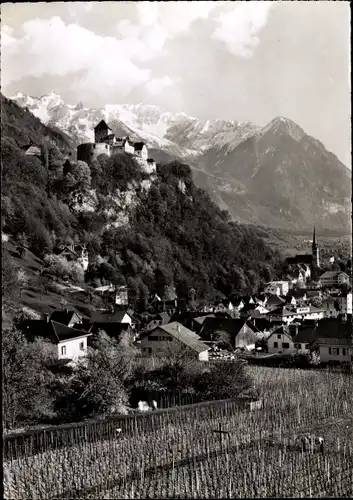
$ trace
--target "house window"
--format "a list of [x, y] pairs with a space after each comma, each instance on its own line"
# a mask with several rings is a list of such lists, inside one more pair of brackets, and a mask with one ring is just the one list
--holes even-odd
[[66, 346], [61, 346], [61, 354], [62, 356], [66, 355]]
[[281, 334], [277, 334], [277, 338], [280, 339], [281, 339]]
[[158, 341], [159, 339], [159, 337], [157, 336], [149, 336], [148, 339], [150, 341]]
[[336, 356], [339, 355], [339, 349], [337, 348], [329, 348], [329, 354], [332, 355]]
[[274, 342], [274, 348], [278, 348], [278, 343], [276, 342]]
[[301, 344], [299, 343], [295, 343], [294, 346], [294, 348], [299, 349], [301, 348]]
[[310, 348], [310, 344], [305, 344], [305, 349], [309, 349]]
[[344, 348], [342, 348], [342, 355], [345, 356], [346, 354], [346, 349]]
[[79, 348], [82, 352], [84, 349], [84, 342], [80, 342], [79, 347]]
[[289, 343], [282, 343], [282, 348], [284, 349], [288, 349], [289, 347]]

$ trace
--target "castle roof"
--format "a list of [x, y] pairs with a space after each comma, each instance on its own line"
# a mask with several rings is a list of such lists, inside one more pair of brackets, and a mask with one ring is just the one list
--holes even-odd
[[134, 143], [134, 149], [138, 151], [141, 151], [143, 147], [144, 145], [145, 147], [145, 143], [143, 142], [138, 142]]
[[98, 130], [107, 129], [111, 130], [110, 128], [104, 120], [101, 120], [94, 128], [94, 130]]

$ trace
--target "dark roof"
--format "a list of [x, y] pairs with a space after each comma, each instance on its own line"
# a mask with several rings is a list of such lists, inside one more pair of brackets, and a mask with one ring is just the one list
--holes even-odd
[[302, 263], [311, 264], [313, 261], [313, 256], [310, 254], [299, 254], [294, 257], [290, 257], [286, 259], [288, 264], [295, 264]]
[[226, 331], [228, 333], [232, 336], [236, 337], [241, 329], [245, 323], [253, 330], [257, 330], [247, 319], [219, 318], [221, 317], [211, 318], [209, 317], [204, 320], [202, 328], [200, 332], [201, 337], [205, 340], [211, 340], [211, 336], [215, 331], [220, 330]]
[[118, 339], [120, 338], [122, 332], [127, 331], [131, 328], [129, 323], [122, 323], [102, 322], [96, 322], [90, 329], [90, 333], [95, 334], [97, 334], [99, 330], [103, 330], [104, 331], [111, 337]]
[[110, 128], [104, 120], [101, 120], [94, 128], [94, 130], [104, 129], [109, 128], [107, 129], [111, 130]]
[[352, 325], [351, 318], [348, 318], [345, 322], [341, 320], [341, 318], [327, 318], [319, 321], [317, 328], [317, 337], [324, 338], [346, 338], [352, 336]]
[[308, 292], [304, 289], [292, 289], [287, 295], [287, 297], [303, 298], [306, 294]]
[[294, 343], [310, 343], [314, 342], [317, 338], [317, 330], [316, 326], [301, 326], [299, 327], [298, 328], [298, 333], [292, 335], [292, 339]]
[[265, 318], [252, 318], [250, 321], [250, 323], [254, 325], [259, 332], [274, 328], [274, 326], [278, 323], [276, 322], [272, 322]]
[[134, 149], [137, 150], [142, 150], [142, 149], [145, 144], [144, 142], [138, 142], [134, 143]]
[[80, 337], [87, 336], [91, 335], [91, 333], [86, 332], [86, 331], [74, 329], [62, 324], [53, 321], [49, 322], [51, 323], [54, 335], [55, 335], [55, 339], [57, 342], [61, 342], [69, 340]]
[[284, 305], [286, 301], [280, 297], [275, 295], [272, 295], [268, 300], [266, 303], [266, 306], [282, 306]]
[[126, 313], [130, 316], [132, 316], [126, 311], [128, 310], [118, 310], [113, 312], [109, 311], [96, 311], [92, 312], [90, 320], [91, 320], [91, 323], [109, 323], [107, 322], [116, 323], [121, 323]]
[[77, 316], [81, 317], [80, 314], [76, 313], [75, 311], [59, 310], [58, 311], [54, 311], [50, 316], [50, 321], [53, 321], [64, 325], [68, 325], [72, 319], [75, 313]]

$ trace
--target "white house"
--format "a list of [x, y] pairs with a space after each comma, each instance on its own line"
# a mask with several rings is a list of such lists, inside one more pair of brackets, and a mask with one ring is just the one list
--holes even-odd
[[273, 332], [267, 339], [268, 352], [271, 353], [285, 354], [302, 353], [308, 353], [311, 347], [316, 340], [316, 327], [314, 326], [305, 327], [303, 326], [293, 325], [294, 328], [289, 329], [289, 327], [281, 327]]
[[173, 349], [177, 350], [182, 347], [200, 361], [208, 361], [208, 355], [209, 347], [200, 340], [200, 337], [190, 330], [177, 322], [173, 322], [168, 324], [158, 326], [153, 331], [145, 332], [140, 336], [140, 344], [142, 353], [149, 355], [160, 355], [164, 353], [173, 352]]
[[319, 338], [317, 342], [319, 346], [320, 358], [320, 362], [352, 363], [353, 359], [353, 343], [352, 338]]
[[51, 323], [54, 335], [53, 341], [57, 346], [58, 359], [70, 359], [75, 360], [86, 355], [87, 351], [87, 339], [91, 334], [82, 330], [74, 329], [62, 324], [51, 321]]
[[284, 296], [288, 294], [289, 290], [289, 282], [287, 281], [274, 281], [267, 283], [265, 286], [265, 293]]
[[349, 283], [349, 276], [345, 273], [341, 271], [328, 271], [323, 274], [320, 277], [321, 286], [325, 287], [326, 286], [340, 286], [346, 283]]
[[294, 343], [290, 334], [286, 332], [282, 327], [271, 334], [267, 339], [268, 353], [272, 354], [276, 353], [281, 354], [289, 354], [294, 352]]
[[310, 305], [311, 306], [288, 306], [284, 307], [282, 306], [272, 311], [268, 314], [269, 318], [273, 321], [280, 321], [287, 324], [297, 319], [300, 320], [319, 320], [324, 318], [324, 309], [315, 307]]

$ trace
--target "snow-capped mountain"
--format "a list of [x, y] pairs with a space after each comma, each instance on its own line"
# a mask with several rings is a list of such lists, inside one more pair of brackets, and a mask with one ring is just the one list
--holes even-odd
[[289, 118], [277, 117], [264, 127], [259, 127], [252, 123], [221, 120], [204, 120], [181, 113], [173, 113], [151, 105], [111, 104], [98, 109], [85, 108], [81, 103], [74, 105], [66, 104], [58, 94], [52, 92], [39, 98], [31, 97], [20, 92], [11, 98], [22, 107], [26, 107], [45, 124], [60, 129], [71, 137], [77, 144], [93, 141], [93, 127], [103, 118], [117, 136], [129, 135], [132, 140], [141, 140], [147, 143], [151, 157], [162, 164], [181, 158], [192, 167], [196, 185], [207, 190], [220, 207], [227, 210], [236, 221], [296, 229], [301, 228], [310, 229], [315, 222], [318, 227], [345, 230], [349, 225], [351, 206], [350, 171], [316, 139], [309, 135]]
[[149, 147], [161, 149], [176, 156], [196, 156], [211, 147], [221, 148], [227, 145], [234, 147], [248, 137], [258, 132], [260, 128], [251, 123], [241, 123], [236, 121], [214, 120], [203, 120], [181, 113], [173, 113], [152, 105], [140, 104], [133, 105], [123, 104], [108, 104], [101, 108], [86, 108], [80, 103], [76, 105], [67, 104], [55, 91], [37, 98], [19, 92], [10, 98], [21, 106], [27, 108], [46, 125], [55, 126], [67, 133], [75, 140], [77, 144], [93, 140], [93, 128], [102, 119], [106, 120], [111, 127], [118, 135], [123, 134], [129, 135], [132, 139], [145, 141]]

